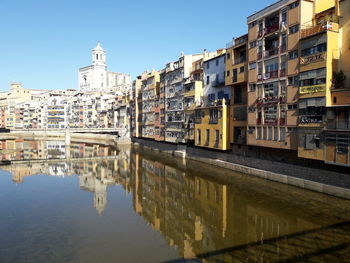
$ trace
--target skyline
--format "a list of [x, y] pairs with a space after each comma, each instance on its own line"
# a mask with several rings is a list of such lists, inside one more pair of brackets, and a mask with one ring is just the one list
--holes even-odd
[[[209, 1], [194, 1], [190, 3], [181, 0], [176, 4], [155, 1], [151, 3], [139, 1], [128, 3], [124, 1], [115, 2], [107, 0], [97, 3], [90, 0], [85, 2], [58, 1], [47, 3], [43, 0], [36, 0], [31, 2], [2, 0], [0, 4], [1, 10], [7, 10], [0, 19], [0, 30], [4, 39], [0, 44], [0, 48], [4, 51], [3, 56], [4, 62], [0, 74], [0, 91], [7, 91], [11, 82], [21, 82], [24, 88], [37, 89], [78, 89], [78, 69], [91, 64], [91, 51], [99, 41], [107, 53], [107, 63], [109, 71], [131, 74], [133, 79], [147, 69], [161, 69], [167, 62], [176, 60], [182, 51], [186, 54], [200, 53], [205, 49], [212, 51], [221, 48], [234, 37], [240, 36], [247, 33], [246, 17], [275, 2], [275, 0], [249, 1], [243, 4], [237, 9], [235, 1], [221, 0], [215, 5], [223, 9], [215, 13], [196, 12], [199, 8], [213, 8]], [[171, 19], [171, 14], [177, 14], [176, 19]], [[188, 23], [192, 18], [195, 23]], [[140, 25], [147, 25], [144, 30]], [[97, 17], [90, 16], [95, 13]]]

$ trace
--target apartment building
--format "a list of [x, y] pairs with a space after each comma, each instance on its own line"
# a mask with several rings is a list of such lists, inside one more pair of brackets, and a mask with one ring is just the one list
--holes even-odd
[[226, 49], [217, 50], [217, 56], [205, 60], [203, 64], [203, 96], [200, 107], [196, 108], [195, 115], [195, 145], [197, 146], [215, 149], [226, 150], [231, 148], [229, 137], [230, 122], [229, 120], [231, 91], [231, 87], [225, 85], [226, 65]]
[[155, 118], [156, 116], [155, 107], [157, 103], [157, 116], [159, 119], [159, 81], [160, 79], [159, 72], [153, 69], [150, 73], [147, 74], [147, 78], [144, 79], [142, 83], [142, 137], [144, 138], [155, 139]]
[[230, 138], [229, 143], [237, 145], [246, 145], [247, 125], [247, 90], [248, 68], [248, 36], [247, 34], [231, 40], [233, 41], [227, 45], [226, 58], [226, 70], [225, 85], [231, 87], [231, 92], [230, 123]]
[[155, 134], [154, 139], [157, 141], [164, 141], [165, 139], [165, 69], [163, 69], [159, 71], [159, 91], [158, 95], [155, 99]]
[[297, 110], [299, 79], [299, 53], [300, 25], [311, 19], [309, 7], [312, 5], [311, 1], [299, 1], [283, 0], [275, 3], [256, 13], [248, 18], [248, 122], [247, 141], [248, 145], [253, 145], [257, 146], [288, 150], [297, 150], [297, 141], [296, 130], [298, 122], [298, 110]]
[[300, 47], [301, 53], [300, 66], [299, 115], [300, 115], [298, 132], [299, 136], [298, 156], [304, 158], [323, 161], [327, 163], [346, 166], [350, 166], [349, 146], [350, 144], [350, 85], [346, 80], [349, 75], [349, 19], [350, 6], [349, 1], [320, 1], [314, 3], [314, 14], [311, 20], [301, 29], [301, 38]]
[[202, 54], [192, 55], [184, 55], [182, 53], [180, 57], [177, 61], [168, 63], [165, 69], [165, 124], [165, 141], [175, 143], [186, 143], [185, 136], [187, 131], [185, 125], [184, 99], [184, 95], [185, 91], [184, 86], [185, 80], [190, 77], [190, 74], [192, 70], [192, 63], [197, 60], [201, 59], [203, 56]]
[[56, 128], [56, 129], [60, 128], [60, 129], [69, 127], [68, 126], [69, 121], [68, 118], [68, 107], [67, 100], [59, 97], [51, 97], [49, 101], [48, 105], [46, 105], [47, 119], [47, 128]]
[[192, 65], [192, 71], [189, 78], [185, 80], [184, 85], [184, 101], [185, 123], [185, 139], [189, 145], [195, 145], [195, 107], [200, 106], [200, 102], [203, 96], [203, 58], [193, 62]]

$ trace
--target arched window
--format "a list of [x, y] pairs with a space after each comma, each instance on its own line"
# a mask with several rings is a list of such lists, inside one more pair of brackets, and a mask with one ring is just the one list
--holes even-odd
[[98, 54], [96, 54], [96, 58], [98, 61]]

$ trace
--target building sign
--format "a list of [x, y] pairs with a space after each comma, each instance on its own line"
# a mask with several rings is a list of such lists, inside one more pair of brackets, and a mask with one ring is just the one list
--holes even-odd
[[324, 92], [326, 89], [326, 85], [324, 84], [319, 84], [321, 85], [316, 85], [300, 87], [299, 92], [299, 94], [311, 94], [319, 92]]
[[301, 65], [305, 65], [313, 63], [325, 61], [326, 57], [326, 53], [323, 53], [319, 54], [313, 55], [306, 57], [300, 59], [300, 63]]

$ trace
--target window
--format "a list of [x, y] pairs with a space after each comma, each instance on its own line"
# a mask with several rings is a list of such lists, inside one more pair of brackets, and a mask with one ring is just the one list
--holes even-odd
[[257, 140], [261, 140], [262, 138], [262, 128], [261, 127], [257, 127], [257, 131], [256, 138]]
[[240, 66], [240, 73], [243, 73], [245, 70], [243, 65], [241, 68]]
[[218, 109], [210, 109], [209, 119], [209, 123], [217, 123], [218, 121]]
[[219, 134], [219, 130], [215, 130], [215, 147], [218, 147], [219, 143], [219, 139], [220, 135]]
[[270, 97], [277, 97], [278, 95], [278, 82], [272, 82], [274, 83], [265, 84], [264, 87], [264, 96], [265, 98]]
[[289, 34], [293, 34], [298, 32], [299, 30], [299, 24], [289, 27]]
[[289, 59], [294, 59], [298, 58], [298, 50], [292, 50], [294, 51], [290, 51], [289, 54]]
[[273, 140], [276, 141], [278, 140], [278, 128], [276, 127], [274, 127], [273, 134], [274, 132], [273, 136], [274, 136]]
[[208, 146], [209, 145], [210, 137], [210, 130], [208, 129], [206, 129], [206, 140], [205, 145]]
[[227, 73], [227, 77], [231, 76], [230, 75], [230, 71], [228, 69]]
[[282, 22], [281, 20], [282, 24], [284, 23], [284, 25], [287, 21], [287, 12], [288, 11], [284, 10], [282, 12], [282, 20], [281, 18]]
[[249, 69], [251, 70], [256, 68], [256, 62], [253, 62], [249, 63]]
[[219, 64], [219, 60], [217, 58], [216, 60], [216, 66], [220, 65]]
[[256, 26], [257, 25], [257, 21], [254, 21], [249, 24], [249, 28], [252, 28]]
[[212, 93], [208, 95], [208, 101], [209, 101], [211, 102], [215, 100], [215, 93]]
[[263, 127], [262, 132], [262, 139], [265, 140], [267, 139], [267, 127]]
[[200, 144], [201, 144], [201, 130], [199, 129], [197, 129], [197, 143]]
[[249, 90], [247, 91], [251, 92], [255, 92], [256, 90], [256, 84], [249, 84]]
[[249, 43], [249, 48], [255, 48], [257, 43], [255, 42], [257, 41], [253, 41]]
[[326, 83], [326, 68], [321, 68], [319, 69], [302, 72], [300, 75], [300, 86], [308, 86], [324, 84]]
[[230, 53], [227, 53], [227, 59], [230, 59]]
[[286, 81], [281, 81], [280, 84], [280, 90], [281, 88], [280, 94], [281, 96], [285, 96], [286, 94]]
[[210, 65], [210, 62], [207, 62], [206, 64], [206, 68], [209, 69], [210, 67], [209, 63]]
[[298, 105], [296, 104], [291, 104], [293, 105], [288, 105], [288, 110], [291, 110], [298, 109]]
[[267, 138], [268, 140], [272, 140], [272, 127], [268, 127], [268, 134]]
[[206, 78], [206, 84], [209, 85], [210, 77], [208, 75]]
[[295, 1], [297, 2], [293, 2], [293, 3], [289, 5], [289, 9], [293, 9], [299, 6], [299, 1]]
[[319, 44], [319, 45], [304, 49], [301, 52], [301, 56], [303, 57], [308, 56], [319, 53], [326, 52], [327, 50], [327, 44], [325, 43], [321, 44]]
[[285, 141], [285, 127], [281, 127], [280, 130], [280, 141]]
[[294, 76], [292, 77], [288, 77], [288, 85], [293, 86], [298, 86], [299, 84], [299, 78], [298, 76]]

